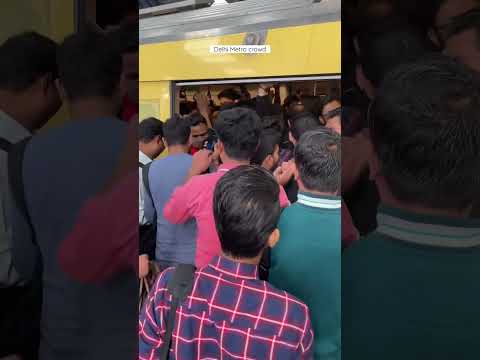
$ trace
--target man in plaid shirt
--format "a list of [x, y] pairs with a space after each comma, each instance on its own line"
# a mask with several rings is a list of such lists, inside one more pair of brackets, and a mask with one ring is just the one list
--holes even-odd
[[[258, 264], [265, 247], [274, 247], [280, 236], [277, 224], [281, 210], [279, 202], [279, 187], [272, 175], [262, 168], [246, 165], [231, 170], [220, 179], [214, 192], [214, 217], [223, 252], [223, 256], [217, 256], [206, 266], [196, 271], [192, 292], [177, 309], [169, 359], [312, 359], [313, 334], [308, 307], [296, 298], [258, 278]], [[172, 298], [166, 286], [173, 274], [172, 267], [161, 274], [150, 294], [139, 318], [139, 359], [157, 359], [166, 329], [166, 322]]]

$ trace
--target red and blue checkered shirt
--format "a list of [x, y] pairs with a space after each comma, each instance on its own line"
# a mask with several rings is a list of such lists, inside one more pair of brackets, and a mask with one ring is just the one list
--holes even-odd
[[[304, 303], [283, 291], [278, 290], [268, 283], [258, 279], [257, 266], [235, 262], [224, 257], [216, 256], [207, 266], [196, 271], [192, 293], [177, 309], [170, 355], [170, 359], [289, 359], [312, 359], [313, 330], [311, 326], [308, 308]], [[145, 360], [157, 359], [166, 329], [166, 322], [171, 303], [171, 296], [167, 289], [167, 284], [173, 273], [173, 267], [164, 271], [159, 277], [151, 291], [139, 318], [139, 359]]]

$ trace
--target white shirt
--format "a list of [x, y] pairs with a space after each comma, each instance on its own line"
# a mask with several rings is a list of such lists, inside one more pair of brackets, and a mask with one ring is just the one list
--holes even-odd
[[[147, 223], [147, 221], [144, 215], [144, 204], [145, 190], [143, 182], [142, 170], [143, 169], [139, 167], [139, 224], [142, 225]], [[146, 155], [141, 151], [139, 151], [139, 162], [145, 165], [149, 164], [152, 160]]]
[[[0, 288], [15, 285], [21, 285], [20, 278], [12, 266], [11, 251], [11, 241], [12, 231], [8, 217], [8, 212], [10, 201], [11, 201], [9, 188], [7, 167], [8, 155], [5, 151], [0, 150]], [[6, 113], [0, 110], [0, 136], [13, 144], [20, 141], [25, 138], [31, 136], [30, 132]]]

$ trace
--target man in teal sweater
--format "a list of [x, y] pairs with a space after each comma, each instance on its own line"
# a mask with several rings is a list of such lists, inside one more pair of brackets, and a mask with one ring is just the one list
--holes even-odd
[[305, 133], [296, 146], [294, 155], [295, 177], [299, 187], [298, 201], [283, 212], [279, 224], [282, 241], [272, 251], [272, 263], [270, 271], [270, 282], [305, 301], [311, 310], [311, 319], [315, 335], [314, 352], [316, 360], [340, 360], [341, 316], [340, 302], [341, 290], [340, 262], [341, 258], [341, 200], [339, 196], [341, 173], [341, 137], [329, 129], [320, 128]]
[[455, 60], [441, 56], [432, 56], [398, 68], [386, 77], [370, 109], [370, 130], [374, 153], [370, 163], [370, 176], [375, 180], [382, 204], [377, 213], [378, 229], [346, 250], [342, 259], [342, 359], [397, 360], [415, 359], [460, 360], [480, 359], [480, 222], [471, 218], [469, 214], [472, 205], [478, 199], [480, 179], [480, 84], [478, 76]]

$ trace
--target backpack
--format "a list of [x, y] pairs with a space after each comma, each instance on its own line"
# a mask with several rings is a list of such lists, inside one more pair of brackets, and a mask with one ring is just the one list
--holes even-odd
[[[140, 242], [139, 246], [140, 254], [148, 254], [150, 259], [154, 259], [155, 257], [156, 231], [157, 233], [157, 214], [154, 206], [154, 211], [155, 211], [153, 220], [151, 224], [140, 225], [139, 238]], [[152, 163], [146, 164], [146, 165], [139, 162], [139, 166], [142, 170], [142, 182], [144, 187], [146, 191], [146, 195], [149, 197], [153, 205], [153, 199], [150, 188], [148, 179], [150, 167]]]
[[[23, 175], [23, 160], [26, 147], [32, 137], [28, 137], [16, 143], [12, 143], [3, 138], [0, 138], [0, 149], [4, 151], [8, 154], [7, 160], [8, 178], [9, 186], [13, 201], [20, 214], [30, 229], [31, 237], [31, 242], [21, 244], [27, 246], [22, 248], [22, 252], [25, 256], [25, 260], [21, 262], [21, 267], [23, 271], [19, 272], [25, 280], [30, 280], [41, 275], [43, 267], [40, 249], [36, 241], [34, 227], [28, 209], [25, 197]], [[19, 266], [15, 266], [16, 262], [12, 253], [12, 261], [17, 271]]]
[[166, 330], [163, 344], [159, 350], [159, 360], [168, 360], [170, 352], [172, 336], [175, 323], [176, 311], [178, 307], [188, 296], [191, 293], [193, 286], [195, 270], [196, 269], [194, 265], [184, 264], [180, 264], [175, 267], [173, 275], [169, 280], [167, 286], [168, 291], [172, 294], [172, 301], [168, 316], [166, 323]]

